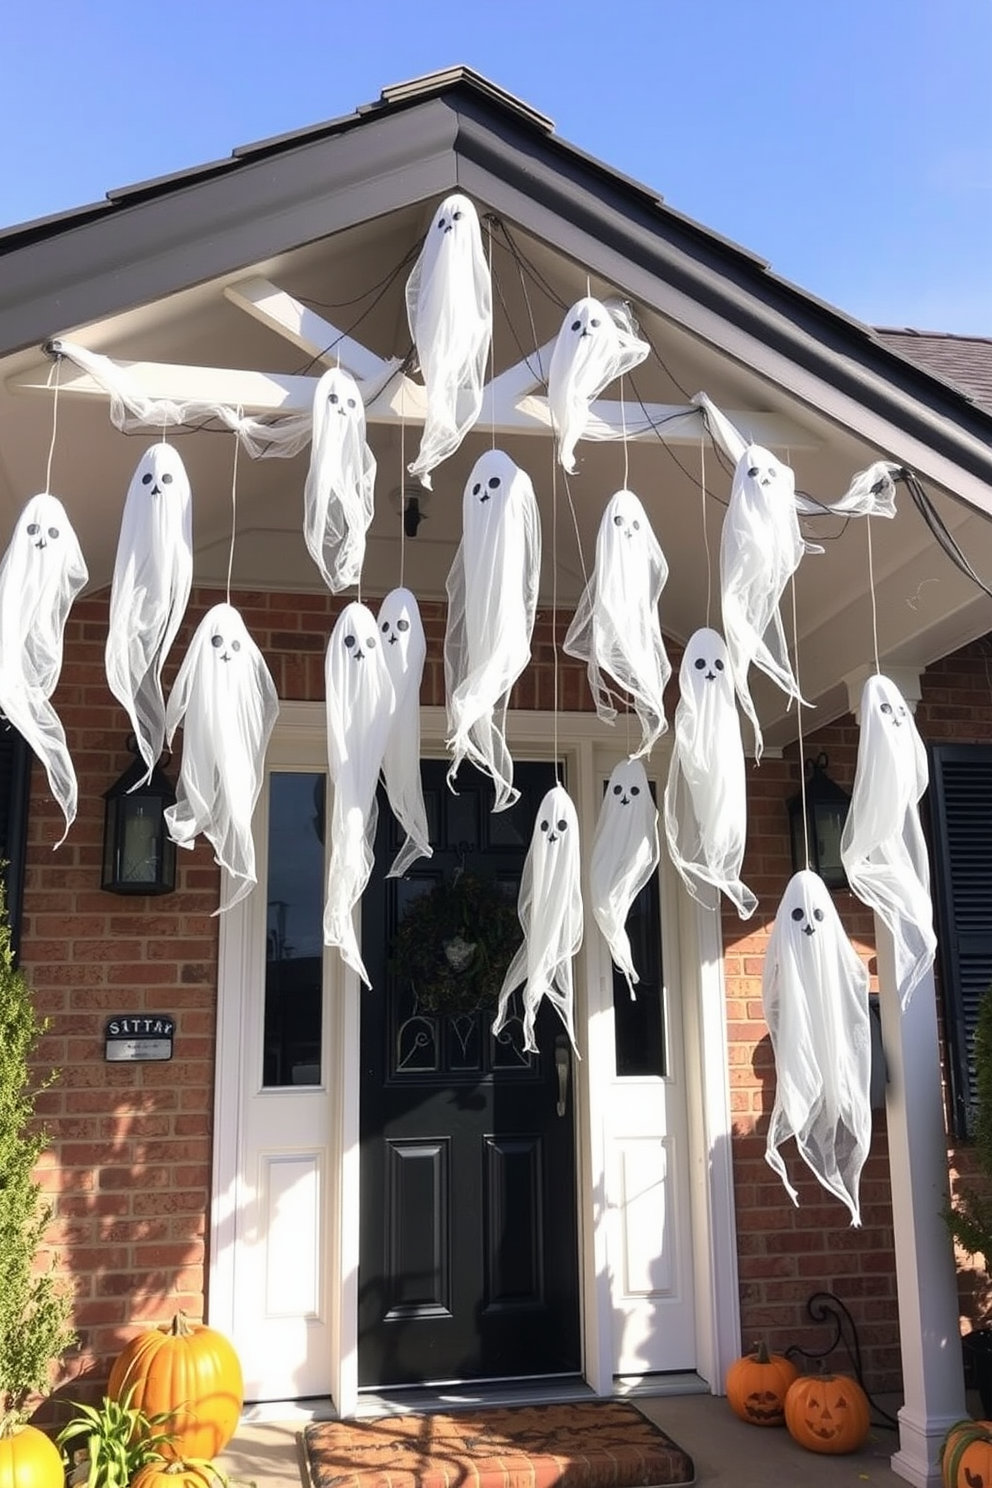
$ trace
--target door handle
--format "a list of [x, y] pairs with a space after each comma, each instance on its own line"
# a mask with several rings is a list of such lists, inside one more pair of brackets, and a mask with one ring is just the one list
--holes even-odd
[[556, 1107], [557, 1117], [563, 1117], [566, 1111], [567, 1095], [570, 1065], [569, 1043], [566, 1035], [557, 1035], [555, 1045], [555, 1063], [557, 1078], [558, 1097]]

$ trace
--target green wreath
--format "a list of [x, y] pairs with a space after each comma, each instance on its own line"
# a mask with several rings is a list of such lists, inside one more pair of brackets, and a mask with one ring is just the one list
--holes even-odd
[[507, 967], [523, 938], [514, 902], [495, 879], [463, 871], [413, 900], [396, 929], [388, 965], [390, 972], [411, 984], [420, 1010], [451, 1017], [495, 1008]]

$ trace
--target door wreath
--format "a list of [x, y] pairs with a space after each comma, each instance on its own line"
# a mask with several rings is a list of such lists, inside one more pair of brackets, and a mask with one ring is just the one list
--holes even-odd
[[446, 1016], [459, 1016], [496, 1008], [505, 972], [523, 937], [514, 900], [494, 878], [463, 871], [416, 897], [403, 915], [392, 942], [388, 970], [394, 975], [412, 984], [419, 1010]]

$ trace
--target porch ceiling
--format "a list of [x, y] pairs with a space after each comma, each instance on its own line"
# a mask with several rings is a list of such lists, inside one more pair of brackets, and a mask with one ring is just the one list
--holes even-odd
[[[992, 577], [992, 523], [978, 507], [992, 508], [992, 490], [981, 474], [852, 395], [852, 386], [828, 385], [815, 367], [799, 368], [740, 318], [736, 324], [596, 236], [592, 224], [556, 217], [536, 185], [530, 197], [493, 169], [450, 148], [435, 170], [412, 172], [390, 208], [255, 260], [231, 259], [231, 269], [144, 299], [129, 288], [118, 312], [80, 320], [79, 276], [64, 297], [72, 323], [58, 320], [63, 298], [52, 283], [45, 330], [119, 359], [317, 375], [324, 368], [226, 297], [226, 288], [262, 275], [388, 360], [409, 350], [404, 301], [405, 276], [438, 198], [457, 182], [499, 221], [492, 234], [495, 297], [494, 364], [497, 375], [555, 336], [566, 308], [585, 293], [628, 298], [654, 352], [625, 385], [626, 407], [636, 416], [639, 402], [683, 405], [703, 390], [722, 408], [785, 420], [791, 442], [777, 451], [793, 464], [799, 489], [827, 502], [842, 495], [852, 474], [881, 456], [911, 465], [979, 574]], [[642, 497], [671, 567], [660, 610], [665, 634], [681, 642], [708, 619], [719, 625], [719, 539], [731, 479], [728, 463], [709, 443], [644, 439], [628, 444], [581, 442], [578, 474], [567, 482], [554, 467], [548, 434], [513, 434], [498, 441], [533, 478], [543, 519], [542, 604], [572, 610], [593, 561], [597, 525], [606, 499], [625, 482]], [[992, 603], [943, 556], [900, 485], [897, 517], [871, 526], [881, 662], [921, 666], [992, 628]], [[818, 707], [807, 728], [827, 721], [848, 708], [843, 678], [873, 659], [865, 521], [815, 518], [804, 527], [827, 551], [804, 559], [796, 578], [800, 673], [805, 693]], [[92, 591], [109, 584], [123, 499], [137, 457], [154, 434], [123, 435], [111, 425], [105, 398], [65, 395], [60, 400], [51, 486], [67, 505], [89, 565]], [[292, 459], [239, 460], [233, 586], [239, 590], [319, 591], [322, 585], [301, 538], [307, 451]], [[4, 545], [24, 500], [43, 487], [52, 425], [52, 395], [16, 387], [43, 361], [36, 339], [0, 359], [0, 540]], [[194, 490], [195, 583], [224, 585], [231, 528], [232, 435], [210, 429], [176, 435]], [[421, 496], [425, 519], [416, 538], [404, 542], [404, 581], [423, 599], [440, 597], [459, 536], [462, 488], [472, 464], [493, 436], [481, 425], [434, 475], [434, 491]], [[380, 595], [400, 581], [400, 490], [405, 486], [401, 442], [410, 461], [419, 443], [419, 426], [376, 423], [368, 431], [378, 463], [376, 503], [363, 584], [364, 597]], [[794, 737], [795, 719], [776, 688], [755, 688], [768, 746]], [[177, 286], [183, 278], [182, 214], [177, 211], [164, 281]], [[187, 273], [191, 281], [207, 258], [201, 251]], [[104, 287], [93, 299], [104, 308], [113, 300]], [[705, 458], [706, 500], [700, 489], [701, 456]]]

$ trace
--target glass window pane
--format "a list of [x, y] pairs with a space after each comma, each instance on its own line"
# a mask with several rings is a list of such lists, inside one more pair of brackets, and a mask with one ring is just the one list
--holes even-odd
[[270, 775], [267, 929], [264, 1026], [263, 1085], [267, 1087], [314, 1085], [321, 1082], [321, 1062], [325, 789], [324, 774], [287, 772]]

